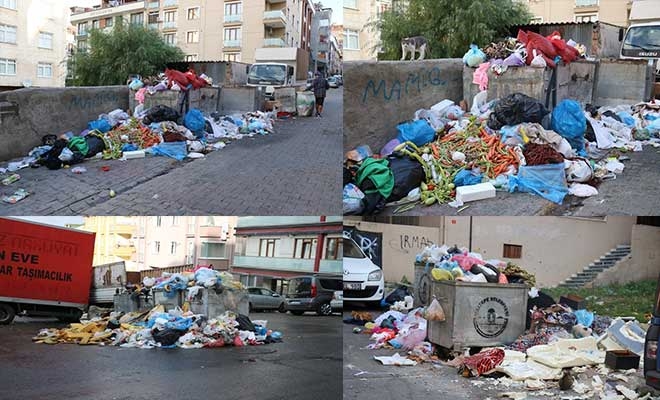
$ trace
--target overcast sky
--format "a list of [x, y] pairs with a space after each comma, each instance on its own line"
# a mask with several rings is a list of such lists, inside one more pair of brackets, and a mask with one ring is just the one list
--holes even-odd
[[[324, 7], [332, 8], [333, 10], [332, 22], [340, 25], [343, 21], [343, 0], [321, 0]], [[70, 7], [74, 6], [78, 6], [89, 7], [96, 5], [101, 4], [101, 0], [66, 0]]]
[[25, 217], [12, 217], [14, 218], [27, 220], [44, 224], [60, 226], [65, 226], [69, 224], [83, 224], [85, 219], [81, 216], [64, 217], [60, 217], [54, 216], [55, 217], [45, 216], [38, 217], [30, 216]]

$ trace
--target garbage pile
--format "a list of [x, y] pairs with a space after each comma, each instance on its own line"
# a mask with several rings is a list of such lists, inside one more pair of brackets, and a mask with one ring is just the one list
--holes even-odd
[[179, 273], [174, 273], [165, 272], [159, 277], [145, 277], [142, 283], [145, 288], [161, 289], [169, 293], [178, 290], [192, 289], [206, 287], [204, 288], [223, 287], [233, 289], [244, 289], [243, 285], [238, 281], [234, 280], [233, 276], [228, 271], [219, 271], [203, 266], [198, 266], [191, 270], [186, 270]]
[[446, 204], [458, 208], [469, 202], [495, 197], [497, 190], [532, 193], [558, 204], [568, 195], [587, 197], [598, 194], [598, 186], [603, 180], [616, 178], [624, 169], [625, 151], [642, 151], [644, 145], [660, 146], [660, 103], [640, 103], [634, 106], [599, 107], [588, 105], [584, 108], [574, 100], [563, 100], [550, 113], [540, 101], [520, 93], [515, 93], [504, 98], [487, 102], [487, 92], [483, 91], [475, 96], [470, 112], [449, 100], [444, 100], [427, 109], [417, 110], [413, 120], [397, 125], [398, 135], [383, 146], [377, 155], [365, 144], [345, 154], [344, 169], [343, 212], [348, 215], [357, 214], [367, 215], [379, 213], [389, 204], [398, 205], [394, 213], [410, 211], [418, 205]]
[[107, 345], [136, 348], [150, 349], [155, 347], [192, 349], [210, 347], [257, 345], [281, 341], [282, 333], [267, 329], [267, 321], [250, 321], [249, 317], [228, 311], [221, 315], [210, 319], [203, 315], [177, 309], [164, 312], [163, 306], [157, 306], [151, 310], [143, 313], [136, 312], [119, 315], [112, 313], [109, 317], [97, 318], [79, 323], [73, 323], [66, 329], [41, 329], [33, 339], [36, 343], [53, 344], [64, 343], [86, 345]]

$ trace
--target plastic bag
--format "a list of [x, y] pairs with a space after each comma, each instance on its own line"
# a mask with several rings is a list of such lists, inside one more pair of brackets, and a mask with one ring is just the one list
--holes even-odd
[[150, 148], [151, 153], [158, 156], [167, 156], [175, 159], [179, 161], [184, 160], [187, 154], [187, 147], [186, 142], [171, 142], [169, 143], [161, 143], [157, 145]]
[[488, 89], [488, 70], [491, 63], [485, 62], [480, 64], [478, 68], [474, 71], [473, 76], [473, 83], [478, 84], [480, 91], [484, 91]]
[[426, 120], [416, 120], [399, 124], [397, 127], [398, 134], [397, 139], [402, 143], [408, 141], [412, 142], [418, 146], [422, 146], [432, 141], [435, 136], [435, 131]]
[[534, 57], [533, 58], [530, 64], [531, 67], [540, 68], [544, 68], [548, 65], [547, 64], [543, 56], [534, 49], [533, 52]]
[[633, 116], [629, 113], [625, 111], [619, 111], [616, 115], [620, 118], [623, 123], [630, 127], [635, 127], [635, 120]]
[[517, 191], [530, 193], [538, 195], [556, 203], [561, 204], [568, 191], [563, 163], [551, 164], [531, 166], [519, 166], [518, 175], [509, 176], [509, 192]]
[[156, 105], [148, 110], [144, 119], [144, 124], [149, 125], [154, 122], [172, 121], [175, 122], [180, 118], [180, 114], [172, 108], [164, 105]]
[[425, 173], [421, 164], [417, 161], [406, 156], [399, 158], [393, 156], [388, 158], [390, 168], [394, 177], [394, 187], [390, 196], [387, 198], [387, 202], [397, 201], [407, 196], [408, 193], [413, 189], [419, 186], [425, 177]]
[[481, 183], [482, 179], [482, 173], [475, 174], [470, 170], [464, 170], [466, 169], [459, 171], [456, 175], [454, 179], [454, 183], [456, 187], [472, 185], [476, 184]]
[[135, 78], [130, 82], [129, 87], [131, 90], [136, 91], [143, 87], [144, 86], [143, 82], [139, 79], [137, 78]]
[[587, 182], [591, 180], [594, 175], [593, 170], [589, 162], [585, 159], [578, 158], [573, 160], [566, 160], [564, 161], [566, 169], [566, 178], [567, 182]]
[[482, 90], [474, 96], [471, 108], [470, 113], [476, 116], [480, 115], [483, 112], [482, 109], [487, 103], [487, 97], [488, 93], [486, 90]]
[[311, 116], [314, 109], [315, 103], [315, 98], [313, 93], [308, 91], [303, 92], [296, 92], [296, 109], [299, 116]]
[[565, 99], [553, 110], [551, 120], [552, 130], [568, 140], [574, 150], [580, 152], [584, 152], [584, 136], [586, 129], [586, 118], [579, 103], [575, 100]]
[[363, 209], [362, 200], [365, 195], [356, 185], [350, 183], [345, 185], [343, 189], [343, 214], [348, 215], [355, 215], [361, 213]]
[[582, 325], [588, 328], [593, 324], [594, 320], [594, 314], [584, 309], [581, 309], [574, 312], [575, 318], [576, 316], [577, 323]]
[[488, 122], [488, 126], [492, 129], [498, 130], [505, 125], [515, 125], [526, 122], [540, 123], [549, 112], [542, 103], [535, 99], [521, 93], [515, 93], [501, 99], [495, 106], [493, 111], [490, 116]]
[[445, 321], [446, 319], [444, 311], [442, 307], [438, 301], [434, 298], [429, 306], [427, 310], [426, 315], [427, 320], [434, 321]]
[[486, 60], [486, 56], [482, 50], [475, 44], [470, 44], [470, 50], [467, 51], [463, 57], [463, 62], [468, 66], [474, 68], [480, 65]]
[[520, 67], [525, 66], [525, 61], [522, 56], [518, 52], [514, 52], [505, 59], [503, 61], [503, 65], [510, 67]]
[[184, 126], [189, 129], [194, 133], [198, 135], [204, 132], [205, 124], [205, 120], [201, 111], [197, 109], [190, 109], [186, 114], [184, 118]]
[[384, 145], [380, 152], [381, 157], [386, 157], [393, 153], [394, 148], [400, 144], [401, 142], [397, 139], [396, 138], [389, 141], [389, 142]]
[[91, 130], [96, 130], [102, 133], [106, 133], [110, 131], [112, 128], [111, 124], [107, 120], [103, 118], [99, 118], [99, 119], [94, 121], [90, 121], [88, 124], [88, 129]]

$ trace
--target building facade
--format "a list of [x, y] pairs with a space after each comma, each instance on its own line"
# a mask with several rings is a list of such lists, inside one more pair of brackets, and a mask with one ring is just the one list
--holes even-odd
[[317, 273], [340, 275], [342, 270], [342, 243], [341, 239], [342, 217], [238, 217], [236, 232], [237, 239], [236, 248], [231, 270], [234, 276], [238, 276], [244, 285], [266, 287], [279, 292], [283, 292], [285, 280], [294, 276]]
[[377, 58], [380, 45], [380, 37], [376, 29], [371, 28], [368, 24], [378, 20], [382, 12], [386, 11], [392, 7], [392, 0], [343, 0], [343, 29], [341, 41], [343, 45], [343, 58], [345, 61], [364, 60], [376, 60]]
[[591, 22], [600, 21], [620, 26], [627, 26], [630, 13], [630, 0], [517, 0], [526, 4], [533, 15], [533, 22]]
[[93, 265], [98, 265], [121, 261], [124, 261], [129, 269], [136, 270], [134, 262], [136, 250], [133, 239], [138, 229], [136, 217], [102, 217], [86, 217], [80, 229], [91, 232], [95, 232], [96, 236], [94, 250]]
[[62, 1], [54, 0], [0, 0], [0, 90], [10, 90], [26, 86], [43, 87], [64, 87], [66, 74], [66, 60], [67, 32], [69, 9]]
[[327, 76], [329, 72], [329, 64], [330, 58], [332, 9], [317, 7], [316, 11], [313, 16], [312, 25], [312, 43], [311, 47], [312, 61], [314, 65], [313, 70], [317, 72], [321, 72], [322, 76]]
[[255, 62], [255, 51], [259, 48], [299, 48], [309, 52], [311, 17], [314, 11], [310, 0], [151, 0], [143, 1], [121, 0], [112, 1], [104, 0], [102, 5], [94, 9], [75, 9], [70, 21], [77, 29], [77, 48], [82, 49], [87, 47], [87, 30], [94, 27], [102, 29], [109, 28], [119, 20], [151, 27], [159, 31], [167, 43], [180, 47], [186, 55], [186, 61], [237, 61], [251, 63]]
[[459, 245], [479, 254], [485, 259], [498, 259], [515, 263], [535, 274], [539, 287], [551, 287], [580, 271], [590, 263], [618, 245], [630, 245], [636, 223], [636, 217], [623, 217], [609, 216], [605, 218], [534, 217], [424, 217], [395, 220], [395, 224], [372, 222], [380, 218], [372, 218], [368, 221], [350, 218], [345, 221], [345, 232], [353, 237], [365, 251], [374, 253], [375, 258], [383, 260], [382, 265], [386, 281], [399, 282], [405, 274], [409, 282], [414, 275], [414, 257], [429, 244]]

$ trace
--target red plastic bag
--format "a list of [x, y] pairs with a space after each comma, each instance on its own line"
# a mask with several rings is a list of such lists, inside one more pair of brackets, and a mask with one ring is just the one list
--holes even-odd
[[568, 64], [573, 61], [579, 58], [579, 52], [574, 48], [566, 43], [561, 37], [560, 33], [556, 31], [547, 37], [547, 38], [555, 48], [558, 54], [566, 64]]
[[180, 86], [182, 90], [186, 90], [187, 87], [190, 82], [188, 76], [184, 73], [180, 71], [169, 69], [165, 69], [165, 73], [170, 83], [175, 82]]

